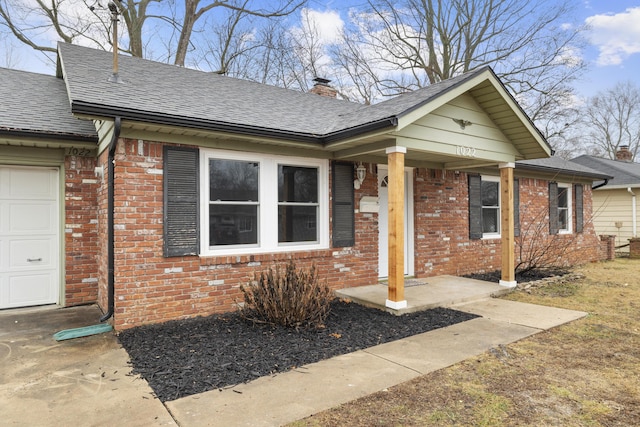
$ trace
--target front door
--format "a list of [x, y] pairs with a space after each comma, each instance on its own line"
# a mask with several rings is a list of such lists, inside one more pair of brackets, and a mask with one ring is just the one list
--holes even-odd
[[[388, 169], [386, 165], [378, 165], [378, 185], [379, 207], [378, 219], [379, 231], [379, 277], [384, 278], [388, 277]], [[412, 218], [413, 206], [413, 186], [411, 169], [405, 169], [405, 205], [404, 228], [405, 235], [404, 244], [404, 275], [413, 275], [413, 222]]]
[[0, 166], [0, 309], [57, 303], [59, 299], [59, 280], [60, 273], [59, 250], [59, 169], [48, 168]]

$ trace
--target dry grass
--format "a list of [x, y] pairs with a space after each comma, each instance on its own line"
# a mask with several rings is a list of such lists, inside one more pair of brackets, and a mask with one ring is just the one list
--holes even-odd
[[309, 426], [603, 426], [640, 426], [640, 260], [619, 259], [615, 261], [588, 265], [578, 269], [586, 278], [574, 283], [534, 288], [531, 293], [517, 292], [508, 295], [508, 299], [590, 312], [587, 317], [458, 364], [291, 424], [296, 427]]

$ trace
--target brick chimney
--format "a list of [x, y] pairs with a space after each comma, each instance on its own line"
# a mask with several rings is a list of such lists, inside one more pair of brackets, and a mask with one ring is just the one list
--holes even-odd
[[313, 81], [315, 82], [314, 86], [310, 90], [309, 92], [319, 95], [333, 98], [337, 98], [337, 90], [330, 86], [329, 83], [332, 81], [327, 79], [316, 77]]
[[629, 147], [626, 145], [622, 145], [616, 153], [616, 160], [628, 162], [632, 162], [633, 158], [633, 155], [631, 151], [629, 151]]

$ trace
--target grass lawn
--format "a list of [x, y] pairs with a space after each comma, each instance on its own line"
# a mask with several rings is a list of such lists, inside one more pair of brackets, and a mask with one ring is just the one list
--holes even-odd
[[549, 285], [512, 293], [503, 298], [513, 300], [584, 311], [590, 314], [585, 318], [503, 347], [497, 348], [480, 356], [293, 423], [289, 427], [318, 426], [597, 426], [640, 426], [640, 260], [618, 259], [614, 261], [591, 264], [575, 269], [585, 277], [570, 283]]

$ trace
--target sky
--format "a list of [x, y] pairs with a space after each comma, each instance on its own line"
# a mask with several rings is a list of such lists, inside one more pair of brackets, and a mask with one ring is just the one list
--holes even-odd
[[[640, 0], [575, 0], [575, 10], [577, 23], [586, 25], [590, 28], [586, 32], [587, 45], [583, 53], [583, 60], [587, 63], [588, 71], [575, 85], [578, 96], [589, 97], [611, 88], [618, 82], [629, 80], [640, 87]], [[348, 7], [357, 7], [362, 4], [363, 0], [334, 0], [328, 2], [312, 1], [312, 7], [323, 15], [321, 21], [328, 34], [340, 27], [347, 16]]]
[[[618, 82], [629, 80], [640, 87], [640, 0], [576, 0], [577, 24], [588, 24], [589, 28], [586, 34], [588, 43], [582, 55], [588, 66], [588, 70], [582, 79], [575, 84], [577, 94], [582, 97], [588, 97], [612, 87]], [[310, 0], [309, 6], [318, 23], [324, 39], [332, 40], [347, 20], [349, 8], [361, 6], [365, 2], [361, 0], [332, 0], [326, 1]], [[24, 70], [49, 74], [54, 74], [53, 63], [42, 60], [42, 54], [16, 42], [16, 41], [0, 41], [0, 50], [5, 49], [4, 53], [0, 52], [0, 66], [7, 66]], [[11, 63], [2, 62], [11, 49]]]

